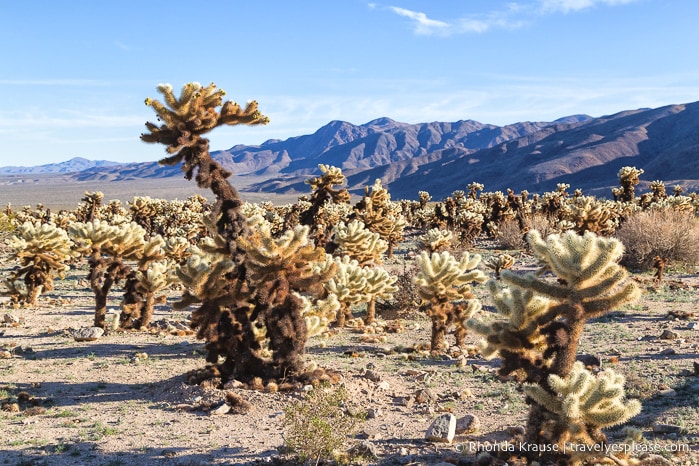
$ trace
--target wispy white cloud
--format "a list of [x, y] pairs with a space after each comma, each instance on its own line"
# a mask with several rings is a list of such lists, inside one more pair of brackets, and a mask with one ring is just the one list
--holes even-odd
[[414, 30], [416, 34], [423, 35], [440, 34], [447, 33], [452, 26], [448, 23], [443, 21], [435, 20], [428, 18], [425, 13], [414, 11], [398, 7], [392, 6], [388, 8], [400, 16], [410, 18], [413, 22]]
[[[503, 9], [447, 21], [430, 18], [425, 12], [411, 10], [396, 6], [388, 6], [388, 10], [411, 21], [414, 34], [427, 36], [431, 35], [446, 36], [468, 33], [483, 33], [495, 29], [517, 29], [525, 26], [535, 21], [537, 17], [554, 14], [576, 12], [597, 6], [613, 6], [629, 4], [640, 0], [537, 0], [533, 2], [511, 2]], [[370, 9], [378, 9], [379, 5], [375, 3], [369, 3]]]
[[117, 40], [115, 40], [114, 43], [115, 46], [121, 50], [126, 51], [130, 50], [130, 47], [125, 43], [121, 41]]
[[555, 13], [560, 12], [565, 13], [574, 12], [597, 6], [598, 5], [614, 6], [628, 4], [632, 3], [639, 0], [540, 0], [540, 8], [543, 13]]

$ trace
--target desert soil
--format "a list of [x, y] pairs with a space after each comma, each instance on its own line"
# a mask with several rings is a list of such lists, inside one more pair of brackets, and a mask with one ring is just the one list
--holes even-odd
[[[167, 302], [157, 307], [154, 320], [162, 330], [149, 332], [110, 332], [95, 341], [75, 342], [71, 330], [92, 325], [94, 300], [85, 282], [87, 268], [78, 265], [32, 308], [13, 309], [5, 299], [0, 306], [0, 402], [11, 403], [19, 396], [20, 412], [0, 411], [0, 464], [20, 465], [247, 464], [282, 462], [290, 457], [279, 450], [284, 443], [284, 407], [303, 398], [301, 393], [234, 390], [252, 405], [248, 414], [215, 414], [224, 399], [224, 390], [187, 384], [187, 372], [205, 367], [202, 342], [174, 330], [173, 324], [186, 323], [188, 312], [174, 311], [170, 305], [179, 293], [170, 291]], [[353, 440], [366, 439], [374, 445], [378, 458], [368, 462], [376, 464], [432, 464], [444, 461], [467, 463], [474, 455], [460, 449], [469, 442], [502, 441], [525, 422], [527, 406], [517, 383], [500, 381], [494, 373], [498, 360], [486, 361], [475, 355], [459, 356], [455, 349], [440, 358], [400, 350], [430, 341], [430, 321], [415, 310], [381, 319], [390, 326], [403, 328], [396, 333], [345, 328], [326, 337], [312, 338], [307, 347], [307, 361], [341, 372], [343, 383], [359, 410], [369, 413]], [[627, 376], [627, 395], [642, 400], [643, 412], [628, 423], [643, 430], [646, 448], [653, 448], [677, 465], [699, 465], [699, 335], [698, 320], [699, 282], [697, 275], [670, 271], [662, 284], [654, 283], [650, 274], [633, 275], [645, 291], [640, 301], [587, 324], [579, 351], [599, 358], [602, 370], [611, 367]], [[425, 434], [433, 420], [443, 412], [477, 417], [478, 429], [459, 436], [449, 445], [425, 441]], [[401, 248], [387, 266], [399, 274], [409, 256]], [[482, 286], [477, 287], [487, 314], [494, 311]], [[623, 435], [620, 428], [607, 430], [611, 442], [620, 442]], [[516, 268], [531, 266], [531, 257], [519, 253]], [[110, 309], [118, 309], [119, 289], [110, 295]], [[429, 388], [437, 399], [425, 400], [415, 394]], [[15, 265], [3, 259], [0, 271], [6, 272]], [[477, 336], [468, 335], [468, 344], [477, 344]], [[498, 251], [483, 248], [484, 257]]]

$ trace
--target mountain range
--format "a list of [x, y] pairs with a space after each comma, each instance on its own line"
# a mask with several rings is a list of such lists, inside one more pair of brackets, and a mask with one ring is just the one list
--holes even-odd
[[[511, 189], [541, 192], [555, 189], [558, 183], [565, 183], [586, 193], [609, 197], [611, 187], [618, 185], [618, 169], [628, 165], [643, 169], [643, 186], [654, 180], [663, 180], [668, 187], [679, 184], [688, 190], [699, 191], [699, 102], [650, 109], [630, 110], [595, 118], [585, 115], [573, 115], [550, 122], [521, 122], [504, 126], [485, 124], [472, 120], [411, 124], [380, 118], [361, 125], [340, 121], [332, 121], [312, 134], [281, 140], [269, 140], [259, 145], [237, 145], [227, 150], [213, 151], [212, 156], [235, 175], [231, 182], [245, 191], [306, 194], [310, 189], [304, 181], [319, 173], [318, 164], [339, 166], [347, 177], [350, 191], [360, 193], [378, 178], [389, 190], [394, 199], [416, 199], [418, 191], [427, 191], [438, 200], [475, 181], [484, 184], [486, 191]], [[74, 181], [102, 180], [112, 181], [182, 176], [178, 167], [163, 167], [154, 162], [121, 164], [103, 161], [93, 162], [77, 158], [67, 162], [28, 168], [20, 167], [0, 167], [0, 173], [66, 173]]]

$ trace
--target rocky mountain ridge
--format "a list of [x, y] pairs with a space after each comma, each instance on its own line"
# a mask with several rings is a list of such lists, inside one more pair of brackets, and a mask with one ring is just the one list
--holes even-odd
[[[485, 124], [472, 120], [411, 124], [380, 118], [359, 126], [341, 121], [332, 121], [312, 134], [281, 140], [269, 140], [259, 145], [237, 145], [227, 150], [212, 152], [212, 156], [235, 175], [231, 182], [245, 191], [305, 194], [309, 190], [304, 181], [317, 173], [319, 163], [341, 167], [348, 178], [350, 191], [359, 192], [379, 177], [395, 199], [416, 197], [419, 190], [428, 191], [435, 198], [442, 198], [474, 181], [484, 184], [487, 192], [509, 188], [537, 192], [555, 189], [557, 183], [569, 183], [571, 187], [608, 195], [608, 189], [618, 183], [617, 172], [622, 166], [629, 165], [644, 169], [643, 181], [662, 180], [669, 185], [679, 184], [694, 191], [699, 187], [699, 102], [651, 109], [630, 110], [596, 118], [585, 115], [573, 115], [550, 122], [522, 122], [504, 126]], [[178, 167], [163, 167], [154, 162], [130, 164], [100, 163], [68, 175], [75, 181], [111, 181], [182, 176]]]

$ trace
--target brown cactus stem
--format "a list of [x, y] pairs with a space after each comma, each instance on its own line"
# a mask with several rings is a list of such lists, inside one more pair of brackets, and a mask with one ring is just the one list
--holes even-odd
[[376, 298], [372, 296], [370, 300], [367, 304], [366, 313], [365, 324], [371, 324], [375, 321], [376, 307]]
[[119, 261], [109, 262], [103, 259], [89, 258], [90, 269], [89, 278], [91, 288], [95, 295], [95, 313], [94, 326], [105, 329], [105, 321], [108, 295], [113, 285], [123, 279], [128, 273], [128, 267], [123, 264]]

